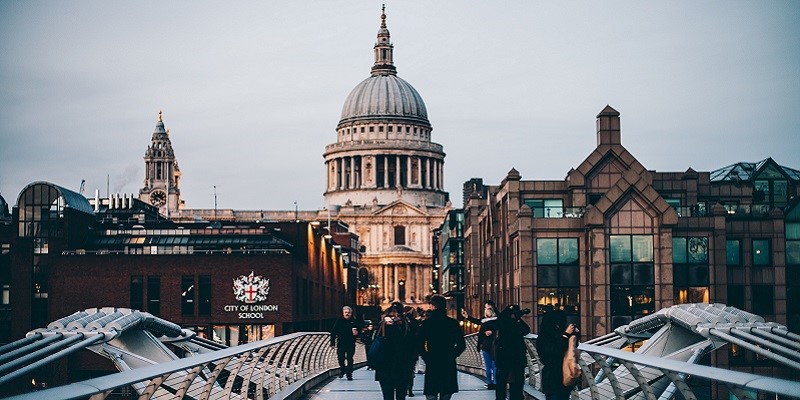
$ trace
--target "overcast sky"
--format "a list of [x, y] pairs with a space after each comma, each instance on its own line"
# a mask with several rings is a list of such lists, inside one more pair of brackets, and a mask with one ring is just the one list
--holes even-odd
[[[137, 193], [144, 180], [144, 155], [161, 109], [182, 173], [182, 195], [188, 208], [213, 208], [215, 184], [220, 208], [283, 210], [322, 208], [325, 174], [322, 155], [325, 145], [336, 142], [335, 130], [345, 98], [358, 83], [369, 76], [382, 3], [373, 1], [137, 2], [109, 1], [0, 1], [0, 193], [12, 204], [26, 184], [43, 179], [77, 191], [83, 178], [88, 196], [98, 188], [104, 197], [108, 175], [111, 193]], [[424, 98], [433, 128], [432, 139], [446, 150], [445, 183], [455, 206], [461, 206], [461, 183], [472, 177], [483, 177], [486, 184], [498, 184], [513, 166], [527, 179], [561, 180], [596, 147], [595, 117], [608, 103], [622, 114], [622, 144], [648, 169], [661, 171], [712, 170], [737, 162], [773, 158], [780, 164], [800, 170], [800, 1], [541, 2], [525, 1], [400, 1], [385, 2], [398, 75], [413, 85]]]

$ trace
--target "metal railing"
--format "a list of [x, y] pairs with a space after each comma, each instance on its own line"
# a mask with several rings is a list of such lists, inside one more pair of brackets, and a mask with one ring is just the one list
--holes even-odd
[[[72, 384], [17, 396], [10, 398], [15, 400], [68, 399], [105, 399], [114, 391], [133, 388], [141, 399], [178, 399], [182, 398], [205, 399], [284, 399], [293, 395], [302, 388], [311, 387], [332, 374], [339, 368], [335, 349], [330, 346], [330, 333], [310, 332], [290, 334], [266, 340], [204, 353], [191, 353], [185, 358], [117, 373]], [[364, 362], [366, 358], [363, 346], [358, 345], [354, 358], [356, 364]]]
[[[677, 398], [676, 391], [683, 399], [714, 398], [735, 398], [741, 400], [771, 399], [782, 398], [797, 398], [800, 394], [800, 382], [752, 374], [646, 355], [582, 342], [577, 348], [582, 352], [578, 362], [583, 373], [580, 384], [572, 393], [571, 399], [616, 399], [641, 398], [651, 400], [663, 400]], [[526, 370], [526, 384], [538, 395], [541, 388], [541, 371], [543, 367], [539, 359], [535, 346], [537, 335], [531, 334], [526, 336], [528, 363]], [[477, 335], [466, 335], [467, 348], [457, 360], [459, 370], [478, 375], [484, 375], [483, 359], [476, 349]], [[596, 343], [607, 342], [602, 338], [591, 340]]]

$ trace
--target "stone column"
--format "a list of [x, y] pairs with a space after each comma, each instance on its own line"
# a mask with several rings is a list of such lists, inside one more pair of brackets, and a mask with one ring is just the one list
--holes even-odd
[[420, 187], [422, 187], [422, 165], [423, 159], [422, 157], [418, 157], [418, 162], [417, 177], [417, 181]]
[[402, 185], [400, 181], [401, 176], [400, 173], [400, 157], [399, 155], [395, 155], [395, 164], [396, 168], [395, 173], [395, 181], [396, 187], [402, 187]]
[[430, 173], [431, 169], [431, 158], [427, 157], [426, 158], [426, 162], [425, 181], [425, 188], [431, 188], [431, 177]]
[[392, 266], [393, 278], [393, 284], [394, 290], [393, 295], [393, 299], [398, 298], [399, 292], [399, 282], [398, 275], [399, 269], [397, 265], [393, 264]]
[[411, 186], [412, 179], [411, 178], [412, 169], [411, 166], [411, 156], [407, 156], [406, 165], [406, 171], [407, 171], [406, 175], [406, 179], [405, 186], [406, 188]]

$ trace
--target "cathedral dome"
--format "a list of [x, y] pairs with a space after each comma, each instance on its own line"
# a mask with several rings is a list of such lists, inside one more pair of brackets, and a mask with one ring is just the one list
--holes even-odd
[[340, 124], [362, 120], [379, 118], [404, 119], [430, 126], [428, 119], [426, 107], [421, 96], [409, 83], [393, 74], [378, 74], [369, 77], [357, 85], [348, 96], [343, 106]]

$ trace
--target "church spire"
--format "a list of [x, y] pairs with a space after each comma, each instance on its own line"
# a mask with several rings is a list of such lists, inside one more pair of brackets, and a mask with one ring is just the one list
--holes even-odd
[[393, 46], [390, 41], [390, 34], [386, 24], [385, 5], [382, 5], [381, 24], [377, 36], [377, 41], [374, 47], [375, 62], [371, 70], [372, 75], [396, 75], [396, 69], [393, 63]]

